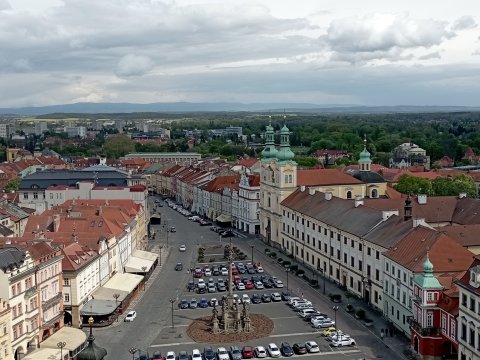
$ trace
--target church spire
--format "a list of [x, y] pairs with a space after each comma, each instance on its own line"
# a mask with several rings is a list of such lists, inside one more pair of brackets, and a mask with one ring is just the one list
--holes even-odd
[[281, 161], [290, 161], [294, 158], [295, 154], [291, 151], [289, 137], [290, 139], [290, 131], [286, 125], [285, 123], [286, 119], [286, 116], [284, 116], [284, 125], [280, 131], [280, 139], [281, 137], [280, 145], [280, 149], [277, 155], [277, 158]]
[[360, 170], [361, 171], [370, 171], [371, 163], [372, 163], [371, 159], [371, 155], [366, 148], [367, 140], [366, 134], [364, 134], [364, 138], [363, 143], [364, 141], [364, 146], [363, 150], [360, 154], [360, 157], [358, 162]]
[[269, 121], [269, 125], [267, 125], [265, 135], [265, 147], [263, 151], [262, 152], [262, 157], [265, 159], [272, 159], [276, 157], [278, 151], [276, 150], [275, 146], [274, 133], [274, 129], [271, 124], [271, 116], [269, 116], [270, 120]]

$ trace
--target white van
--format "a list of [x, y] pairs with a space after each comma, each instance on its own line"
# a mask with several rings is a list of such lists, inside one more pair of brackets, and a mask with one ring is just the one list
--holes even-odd
[[305, 309], [304, 309], [300, 311], [299, 312], [299, 316], [303, 318], [305, 318], [308, 314], [316, 312], [316, 310], [312, 308], [307, 308]]
[[295, 300], [292, 304], [291, 306], [295, 308], [298, 304], [308, 303], [311, 304], [311, 302], [307, 300], [303, 299], [299, 299], [301, 300]]
[[299, 312], [306, 309], [313, 309], [312, 303], [308, 302], [304, 302], [306, 303], [301, 303], [295, 306], [294, 309], [295, 311]]
[[303, 300], [301, 298], [297, 297], [290, 297], [290, 298], [287, 303], [289, 306], [293, 306], [293, 305], [295, 301], [298, 301]]

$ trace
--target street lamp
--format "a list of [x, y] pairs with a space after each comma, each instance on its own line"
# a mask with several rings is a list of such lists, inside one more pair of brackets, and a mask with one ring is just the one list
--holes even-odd
[[162, 264], [162, 251], [163, 247], [161, 244], [159, 247], [159, 265], [161, 268]]
[[61, 351], [61, 360], [63, 360], [63, 349], [66, 345], [66, 342], [58, 342], [57, 345], [58, 349], [59, 347]]
[[254, 247], [255, 247], [254, 245], [250, 245], [251, 247], [251, 259], [253, 265], [254, 262]]
[[291, 269], [287, 268], [285, 269], [286, 273], [286, 283], [287, 293], [289, 290], [289, 277], [288, 277], [290, 270]]
[[335, 334], [336, 332], [338, 337], [337, 322], [337, 312], [339, 308], [339, 306], [333, 306], [333, 309], [335, 314], [334, 318], [335, 326]]
[[139, 349], [133, 347], [128, 350], [131, 355], [132, 353], [132, 360], [134, 360], [135, 356], [135, 354], [138, 350], [139, 352]]
[[118, 321], [118, 299], [120, 296], [120, 294], [118, 293], [114, 293], [113, 296], [116, 302], [115, 313], [116, 311], [117, 317], [117, 323]]
[[174, 327], [174, 307], [175, 299], [171, 298], [169, 300], [171, 304], [171, 326], [173, 330]]
[[324, 296], [326, 294], [326, 290], [325, 285], [326, 287], [325, 277], [326, 279], [324, 271], [320, 266], [319, 264], [317, 267], [317, 269], [321, 274], [323, 278], [323, 292]]
[[146, 284], [146, 272], [147, 266], [142, 266], [141, 269], [143, 270], [144, 276], [144, 280], [143, 278], [144, 282], [144, 290], [145, 292]]

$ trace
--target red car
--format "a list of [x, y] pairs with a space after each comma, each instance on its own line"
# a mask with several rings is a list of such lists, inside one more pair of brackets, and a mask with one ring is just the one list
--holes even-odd
[[241, 282], [242, 282], [240, 277], [236, 275], [233, 277], [233, 280], [236, 285], [237, 284]]
[[202, 270], [199, 268], [195, 268], [194, 272], [194, 276], [197, 278], [202, 278], [203, 274]]
[[242, 350], [242, 357], [245, 359], [249, 359], [254, 357], [254, 351], [252, 347], [250, 346], [244, 346]]
[[236, 267], [232, 267], [231, 272], [232, 270], [232, 275], [238, 275], [238, 271]]
[[252, 289], [254, 288], [254, 284], [250, 281], [247, 281], [245, 284], [245, 288], [248, 289]]

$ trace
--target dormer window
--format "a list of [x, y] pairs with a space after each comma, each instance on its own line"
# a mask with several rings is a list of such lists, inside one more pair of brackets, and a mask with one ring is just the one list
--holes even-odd
[[480, 265], [478, 265], [470, 269], [470, 285], [475, 288], [479, 288], [480, 286]]

